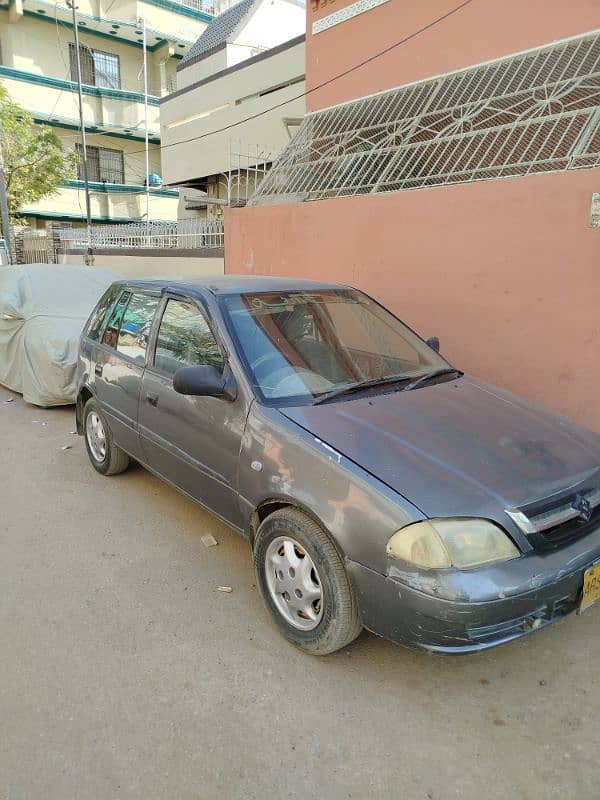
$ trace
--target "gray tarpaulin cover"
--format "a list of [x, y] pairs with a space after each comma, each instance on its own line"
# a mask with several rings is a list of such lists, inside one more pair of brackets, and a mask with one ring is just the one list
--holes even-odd
[[74, 403], [78, 342], [82, 329], [94, 306], [111, 283], [120, 276], [99, 268], [56, 265], [20, 265], [0, 268], [0, 383], [12, 390], [21, 393], [27, 402], [44, 407]]

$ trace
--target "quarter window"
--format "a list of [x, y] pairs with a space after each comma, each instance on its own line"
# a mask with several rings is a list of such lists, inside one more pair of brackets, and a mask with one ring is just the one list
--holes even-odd
[[204, 315], [193, 302], [168, 299], [158, 332], [154, 363], [155, 368], [172, 375], [182, 366], [212, 365], [221, 373], [225, 365], [221, 352]]
[[156, 296], [133, 293], [123, 314], [118, 335], [117, 346], [117, 351], [142, 363], [145, 361], [145, 355], [153, 319], [160, 299]]
[[120, 290], [119, 286], [113, 286], [108, 289], [99, 302], [88, 323], [86, 330], [86, 336], [95, 341], [99, 340], [100, 333], [106, 316]]
[[102, 343], [110, 347], [116, 347], [120, 327], [131, 293], [127, 291], [124, 291], [112, 311], [102, 338]]

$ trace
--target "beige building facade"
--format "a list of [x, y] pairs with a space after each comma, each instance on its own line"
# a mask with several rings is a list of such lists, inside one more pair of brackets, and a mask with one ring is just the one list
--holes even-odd
[[[91, 200], [92, 221], [98, 223], [134, 222], [146, 220], [146, 174], [145, 151], [146, 117], [143, 66], [143, 33], [139, 20], [145, 20], [147, 40], [149, 172], [162, 179], [160, 144], [159, 98], [176, 88], [176, 67], [212, 19], [214, 9], [198, 0], [118, 0], [78, 0], [77, 9]], [[7, 0], [0, 2], [0, 81], [14, 100], [30, 112], [37, 123], [50, 125], [67, 150], [80, 150], [76, 55], [71, 9], [63, 2]], [[79, 224], [85, 220], [85, 195], [81, 168], [77, 178], [61, 186], [57, 194], [22, 208], [19, 213], [34, 227], [42, 227], [49, 219]], [[149, 220], [156, 221], [176, 220], [179, 191], [150, 182]]]

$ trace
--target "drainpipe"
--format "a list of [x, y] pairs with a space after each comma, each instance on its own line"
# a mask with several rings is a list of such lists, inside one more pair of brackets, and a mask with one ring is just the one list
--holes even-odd
[[144, 85], [144, 113], [145, 135], [145, 157], [146, 179], [146, 227], [147, 245], [149, 245], [150, 223], [150, 188], [149, 179], [150, 175], [149, 158], [149, 143], [148, 120], [148, 74], [147, 51], [147, 41], [146, 22], [145, 18], [141, 17], [138, 20], [138, 26], [142, 26], [143, 40], [143, 63]]
[[80, 50], [76, 9], [74, 0], [66, 0], [66, 4], [72, 11], [76, 56], [78, 84], [78, 92], [80, 123], [82, 152], [83, 158], [83, 173], [85, 190], [86, 212], [87, 254], [85, 260], [86, 265], [92, 266], [94, 262], [93, 253], [91, 243], [91, 211], [87, 156], [86, 138], [83, 107], [81, 73]]
[[2, 122], [0, 118], [0, 203], [3, 237], [5, 241], [9, 259], [9, 262], [12, 262], [12, 253], [11, 240], [10, 221], [8, 205], [7, 192], [4, 169], [4, 162], [1, 142], [2, 136]]

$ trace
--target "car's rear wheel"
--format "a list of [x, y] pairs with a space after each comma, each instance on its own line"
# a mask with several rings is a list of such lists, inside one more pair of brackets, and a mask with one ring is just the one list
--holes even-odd
[[95, 399], [91, 397], [87, 402], [84, 409], [84, 432], [87, 452], [92, 464], [97, 471], [104, 475], [113, 475], [123, 472], [129, 466], [130, 460], [128, 455], [114, 443], [111, 433], [104, 416], [101, 412]]
[[257, 532], [254, 544], [254, 566], [261, 595], [277, 627], [289, 641], [308, 652], [317, 655], [326, 655], [344, 647], [358, 636], [362, 628], [352, 590], [341, 557], [329, 536], [310, 518], [296, 509], [286, 508], [274, 512], [263, 521]]

